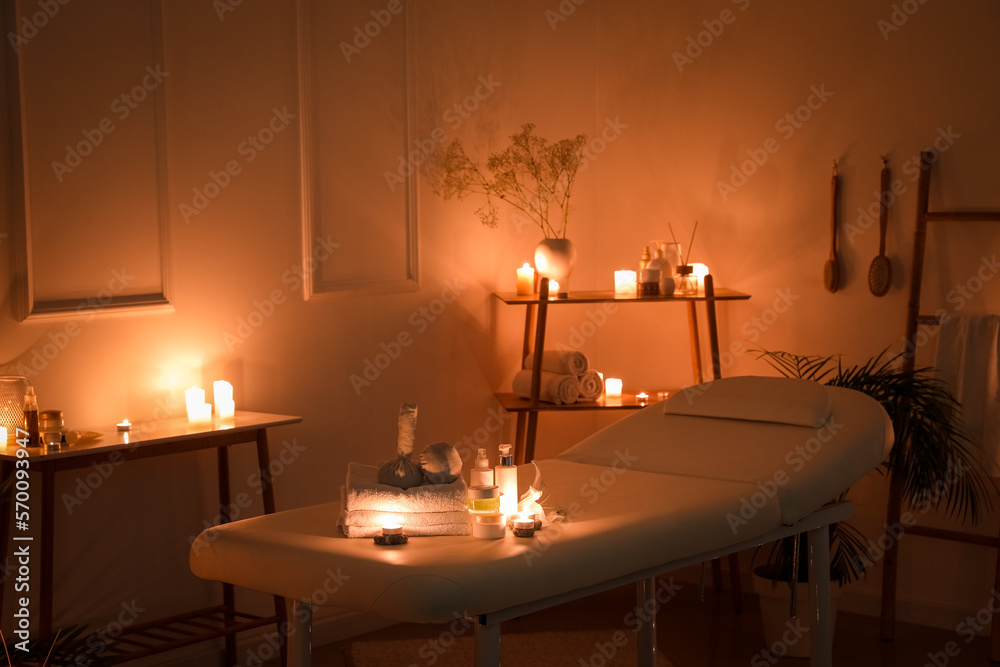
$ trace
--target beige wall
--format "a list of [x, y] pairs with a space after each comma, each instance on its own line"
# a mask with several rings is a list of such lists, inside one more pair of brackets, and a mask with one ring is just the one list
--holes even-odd
[[[699, 220], [692, 259], [709, 264], [718, 284], [751, 293], [752, 300], [720, 308], [721, 343], [809, 354], [844, 354], [848, 364], [901, 344], [916, 191], [913, 161], [922, 148], [944, 147], [931, 205], [996, 207], [997, 114], [1000, 109], [1000, 9], [992, 2], [681, 2], [523, 2], [492, 4], [419, 0], [410, 4], [413, 139], [462, 138], [474, 152], [498, 146], [525, 121], [551, 139], [584, 132], [595, 138], [593, 161], [580, 177], [569, 231], [580, 256], [571, 284], [576, 289], [611, 288], [613, 269], [634, 267], [645, 243], [668, 235], [668, 221], [684, 240]], [[420, 403], [419, 441], [458, 443], [491, 429], [486, 444], [493, 451], [511, 428], [495, 429], [493, 391], [506, 390], [518, 362], [523, 311], [497, 303], [490, 292], [514, 289], [514, 267], [529, 259], [540, 234], [508, 216], [495, 231], [478, 224], [475, 201], [441, 201], [425, 174], [418, 179], [419, 290], [306, 299], [288, 273], [302, 264], [298, 126], [295, 121], [188, 224], [179, 207], [237, 152], [240, 141], [266, 124], [274, 107], [298, 109], [295, 2], [241, 2], [220, 17], [211, 3], [171, 0], [163, 3], [169, 285], [173, 311], [78, 319], [16, 321], [12, 307], [11, 238], [0, 239], [0, 287], [7, 295], [0, 322], [0, 369], [15, 371], [74, 321], [80, 333], [31, 376], [43, 408], [61, 407], [72, 425], [90, 426], [153, 417], [160, 404], [181, 415], [183, 387], [224, 377], [234, 382], [239, 408], [302, 415], [303, 423], [273, 432], [273, 450], [293, 442], [304, 449], [276, 481], [279, 509], [333, 500], [350, 461], [375, 461], [392, 453], [398, 403]], [[190, 599], [210, 600], [213, 589], [186, 573], [187, 541], [214, 515], [214, 457], [200, 454], [132, 463], [118, 470], [71, 514], [57, 503], [56, 622], [106, 622], [123, 601], [136, 600], [151, 616], [182, 609]], [[691, 383], [687, 328], [682, 307], [624, 306], [592, 328], [597, 307], [554, 309], [549, 340], [583, 347], [596, 367], [638, 389]], [[918, 542], [903, 555], [900, 615], [953, 627], [960, 611], [978, 610], [987, 598], [993, 556], [983, 550]], [[929, 237], [928, 301], [967, 281], [998, 248], [995, 227], [971, 225]], [[867, 290], [867, 267], [878, 251], [877, 225], [862, 231], [857, 209], [873, 204], [884, 153], [905, 190], [891, 214], [887, 249], [893, 264], [893, 289], [879, 300]], [[822, 270], [829, 251], [829, 173], [836, 158], [843, 176], [843, 223], [861, 233], [840, 236], [842, 287], [835, 295], [823, 290]], [[561, 416], [542, 418], [538, 455], [553, 454], [605, 422], [606, 418]], [[384, 173], [397, 167], [395, 159], [362, 175], [339, 165], [357, 184], [351, 205], [360, 211], [388, 197]], [[877, 478], [859, 485], [859, 523], [874, 538], [884, 515], [884, 484]], [[414, 339], [371, 385], [355, 391], [351, 378], [404, 331]], [[226, 335], [276, 291], [281, 303], [246, 340], [234, 345]], [[385, 3], [375, 2], [323, 31], [330, 41], [348, 41]], [[110, 21], [95, 3], [69, 3], [51, 22]], [[45, 200], [50, 225], [78, 225], [74, 203]], [[448, 111], [475, 93], [483, 78], [500, 84], [463, 118]], [[62, 127], [85, 128], [95, 117], [78, 105], [59, 106]], [[877, 610], [877, 572], [853, 594], [856, 608]], [[374, 114], [349, 130], [381, 146], [386, 130]], [[725, 373], [769, 373], [768, 367], [743, 352], [726, 365]], [[962, 312], [996, 311], [998, 292], [988, 283]], [[82, 258], [100, 254], [106, 244], [99, 219], [78, 249]], [[767, 159], [731, 191], [720, 188], [753, 154]], [[420, 312], [455, 284], [458, 297], [431, 321]], [[397, 39], [406, 26], [400, 17], [356, 57], [377, 54], [378, 39]], [[235, 480], [252, 474], [252, 450], [234, 449]], [[150, 154], [126, 150], [116, 168], [148, 169]], [[73, 494], [78, 479], [70, 473], [59, 478], [57, 494]], [[338, 235], [335, 244], [355, 238], [346, 215]], [[328, 91], [355, 112], [351, 90]], [[313, 117], [319, 132], [344, 131]], [[33, 155], [44, 174], [52, 155]], [[71, 260], [44, 270], [73, 271]], [[104, 268], [81, 278], [100, 282]]]

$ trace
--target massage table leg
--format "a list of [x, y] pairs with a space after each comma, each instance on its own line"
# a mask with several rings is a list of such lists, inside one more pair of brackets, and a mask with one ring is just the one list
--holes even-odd
[[808, 531], [809, 552], [808, 556], [809, 578], [812, 596], [812, 606], [809, 611], [812, 629], [811, 644], [811, 667], [832, 667], [832, 634], [830, 608], [830, 586], [829, 527], [825, 525]]
[[636, 605], [642, 619], [648, 614], [649, 620], [640, 624], [638, 629], [637, 660], [638, 667], [656, 667], [656, 614], [657, 602], [655, 597], [656, 585], [655, 576], [636, 582]]
[[501, 631], [501, 621], [486, 621], [484, 617], [475, 618], [474, 640], [475, 644], [474, 653], [474, 666], [479, 667], [500, 667]]
[[313, 609], [311, 603], [293, 600], [291, 617], [289, 624], [287, 659], [288, 667], [311, 667], [311, 637]]

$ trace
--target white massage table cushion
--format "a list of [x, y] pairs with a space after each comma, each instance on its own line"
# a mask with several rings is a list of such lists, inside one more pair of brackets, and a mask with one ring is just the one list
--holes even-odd
[[[883, 461], [893, 442], [891, 421], [878, 402], [860, 392], [810, 383], [821, 389], [820, 404], [829, 399], [831, 410], [823, 425], [817, 427], [731, 417], [664, 414], [664, 406], [655, 404], [609, 426], [559, 455], [558, 459], [598, 465], [611, 465], [617, 450], [627, 446], [639, 460], [634, 464], [637, 470], [708, 479], [754, 484], [756, 492], [750, 504], [774, 497], [780, 502], [782, 523], [793, 524], [837, 496]], [[716, 381], [710, 391], [715, 392], [728, 384], [737, 385], [744, 395], [764, 395], [775, 388], [774, 380], [801, 391], [803, 381], [783, 378], [730, 378]], [[793, 409], [797, 420], [809, 409], [799, 405]]]
[[796, 378], [745, 376], [738, 376], [688, 387], [670, 396], [663, 404], [664, 414], [771, 422], [816, 428], [822, 427], [832, 415], [832, 401], [826, 387], [815, 382]]
[[[737, 527], [727, 517], [741, 512], [742, 502], [756, 490], [749, 484], [640, 472], [630, 468], [631, 454], [623, 447], [617, 464], [609, 468], [558, 460], [540, 461], [548, 505], [562, 508], [570, 516], [567, 522], [546, 527], [533, 538], [506, 537], [499, 540], [482, 540], [467, 536], [413, 537], [404, 547], [379, 547], [370, 539], [348, 539], [339, 534], [335, 524], [340, 504], [332, 503], [243, 520], [201, 533], [191, 548], [191, 570], [200, 577], [321, 604], [370, 612], [387, 618], [410, 622], [446, 622], [460, 616], [496, 611], [596, 584], [628, 573], [719, 548], [772, 531], [780, 522], [778, 503], [768, 502]], [[325, 573], [329, 586], [318, 587], [319, 573]]]

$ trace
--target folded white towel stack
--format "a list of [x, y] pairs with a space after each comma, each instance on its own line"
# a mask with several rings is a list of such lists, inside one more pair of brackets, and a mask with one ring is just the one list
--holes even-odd
[[[572, 375], [578, 377], [584, 374], [589, 368], [589, 361], [585, 354], [578, 351], [544, 350], [542, 354], [542, 370], [547, 372], [564, 375]], [[530, 353], [525, 359], [523, 369], [533, 370], [534, 353]]]
[[[543, 401], [553, 403], [557, 405], [575, 403], [580, 397], [580, 384], [576, 376], [552, 373], [542, 371], [541, 376], [540, 392], [539, 399]], [[515, 374], [512, 385], [513, 393], [523, 398], [530, 398], [532, 374], [530, 370], [524, 369]]]
[[404, 534], [415, 536], [442, 535], [462, 535], [471, 533], [471, 518], [467, 510], [467, 486], [462, 476], [449, 484], [428, 484], [402, 489], [376, 482], [377, 467], [351, 462], [348, 466], [347, 481], [341, 492], [341, 514], [337, 522], [347, 537], [372, 537], [380, 533], [383, 525], [397, 523], [402, 524]]

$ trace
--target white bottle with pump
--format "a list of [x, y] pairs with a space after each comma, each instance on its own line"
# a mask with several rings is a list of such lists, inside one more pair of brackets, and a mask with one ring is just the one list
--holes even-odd
[[499, 448], [500, 464], [495, 469], [495, 483], [501, 492], [500, 503], [500, 512], [509, 517], [517, 513], [518, 498], [517, 479], [517, 469], [513, 462], [513, 447], [509, 444], [501, 444]]
[[470, 486], [490, 486], [494, 485], [494, 470], [490, 467], [485, 448], [479, 448], [474, 467], [470, 471]]

